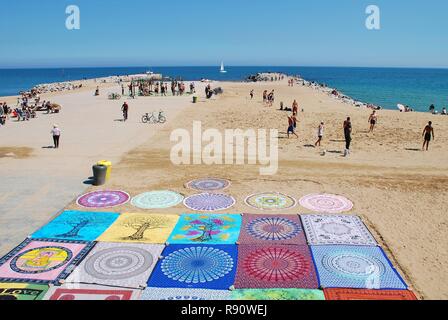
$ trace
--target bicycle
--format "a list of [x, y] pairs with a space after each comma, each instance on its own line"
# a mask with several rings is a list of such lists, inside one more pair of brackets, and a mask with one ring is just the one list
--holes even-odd
[[120, 95], [116, 93], [112, 93], [110, 94], [109, 94], [108, 98], [111, 100], [119, 100], [121, 99], [121, 95]]
[[154, 112], [150, 115], [149, 113], [145, 113], [142, 117], [142, 123], [159, 124], [164, 124], [167, 120], [165, 116], [163, 111], [160, 111], [157, 118], [154, 113]]

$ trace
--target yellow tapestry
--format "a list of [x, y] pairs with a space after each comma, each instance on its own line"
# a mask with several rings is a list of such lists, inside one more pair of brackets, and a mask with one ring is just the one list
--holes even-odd
[[144, 243], [153, 244], [165, 244], [180, 217], [176, 215], [169, 215], [137, 213], [123, 213], [108, 230], [99, 237], [97, 241], [104, 242]]

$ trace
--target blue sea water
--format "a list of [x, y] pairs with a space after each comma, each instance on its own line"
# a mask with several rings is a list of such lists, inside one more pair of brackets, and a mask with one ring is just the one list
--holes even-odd
[[[439, 111], [443, 106], [448, 107], [448, 69], [416, 69], [394, 68], [358, 68], [336, 67], [265, 67], [227, 67], [227, 73], [219, 73], [219, 67], [155, 67], [150, 70], [156, 73], [161, 73], [165, 76], [187, 80], [199, 80], [203, 78], [226, 81], [240, 81], [252, 74], [269, 71], [286, 73], [292, 75], [300, 75], [304, 78], [326, 84], [337, 89], [357, 100], [378, 105], [388, 109], [395, 109], [398, 103], [408, 105], [418, 111], [428, 111], [429, 105], [434, 104]], [[0, 96], [15, 95], [38, 84], [45, 83], [120, 75], [143, 73], [147, 71], [148, 67], [131, 67], [127, 68], [88, 68], [46, 69], [0, 69]]]

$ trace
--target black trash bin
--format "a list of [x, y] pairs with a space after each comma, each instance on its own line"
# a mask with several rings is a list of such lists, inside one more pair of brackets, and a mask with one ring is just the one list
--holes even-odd
[[94, 175], [93, 184], [95, 186], [99, 186], [104, 185], [106, 181], [107, 167], [102, 165], [94, 165], [93, 168], [93, 177]]

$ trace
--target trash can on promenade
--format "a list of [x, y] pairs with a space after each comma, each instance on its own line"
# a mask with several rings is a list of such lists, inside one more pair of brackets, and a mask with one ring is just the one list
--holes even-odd
[[193, 96], [193, 103], [197, 103], [198, 101], [198, 97], [197, 96]]
[[94, 175], [93, 184], [95, 186], [100, 186], [105, 184], [106, 182], [107, 167], [103, 165], [94, 165], [93, 168], [93, 177]]

